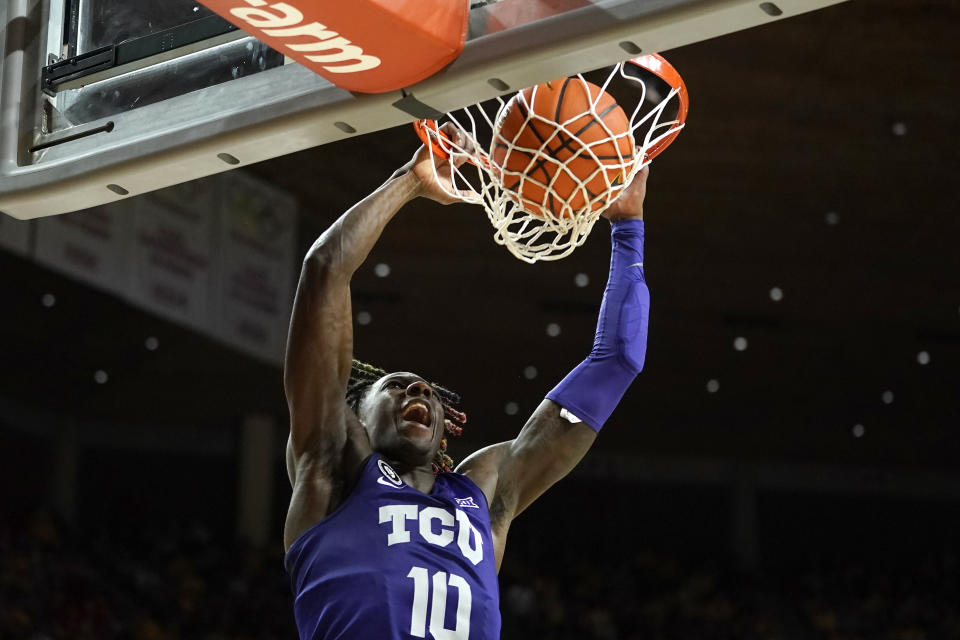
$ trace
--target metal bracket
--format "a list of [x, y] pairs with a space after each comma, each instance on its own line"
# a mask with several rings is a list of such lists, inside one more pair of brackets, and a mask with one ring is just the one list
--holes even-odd
[[69, 128], [59, 132], [40, 137], [36, 142], [29, 150], [32, 154], [45, 149], [100, 133], [108, 133], [114, 131], [115, 125], [113, 121], [106, 122], [108, 123], [97, 125], [81, 125]]
[[[136, 68], [132, 65], [127, 69], [116, 69], [140, 62], [144, 64], [157, 62], [155, 57], [160, 56], [167, 59], [176, 53], [186, 55], [206, 46], [214, 46], [221, 43], [225, 35], [240, 31], [236, 27], [218, 16], [208, 16], [176, 27], [116, 44], [110, 45], [62, 60], [51, 59], [42, 72], [42, 87], [44, 92], [51, 96], [61, 89], [77, 88], [79, 79], [85, 79], [81, 84], [88, 84], [104, 78], [91, 76], [115, 69], [117, 73]], [[243, 37], [243, 33], [235, 33], [235, 38]]]
[[392, 103], [394, 107], [418, 119], [427, 119], [438, 120], [443, 117], [444, 113], [435, 108], [420, 101], [412, 94], [402, 91], [404, 97]]
[[41, 81], [42, 90], [51, 97], [55, 96], [58, 86], [75, 79], [113, 67], [116, 63], [116, 47], [108, 46], [54, 63], [43, 68]]

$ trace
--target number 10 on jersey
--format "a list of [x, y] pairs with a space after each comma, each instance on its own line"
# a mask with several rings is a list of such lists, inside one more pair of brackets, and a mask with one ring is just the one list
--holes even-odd
[[[431, 582], [428, 570], [422, 567], [412, 567], [407, 577], [414, 580], [414, 595], [412, 607], [410, 632], [414, 637], [426, 638], [429, 601], [429, 637], [435, 640], [468, 640], [470, 628], [470, 617], [472, 601], [470, 586], [464, 578], [458, 575], [441, 571], [434, 572]], [[446, 615], [447, 593], [448, 585], [457, 588], [458, 594], [455, 629], [444, 628], [444, 620]]]

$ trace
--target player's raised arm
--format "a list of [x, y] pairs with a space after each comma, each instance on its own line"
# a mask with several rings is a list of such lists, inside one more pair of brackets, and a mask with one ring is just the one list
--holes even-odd
[[335, 492], [353, 470], [367, 447], [362, 429], [354, 429], [344, 398], [352, 361], [353, 345], [350, 281], [379, 238], [385, 226], [405, 203], [420, 195], [445, 203], [451, 202], [436, 181], [430, 154], [421, 148], [410, 162], [399, 170], [378, 189], [347, 211], [311, 246], [304, 259], [293, 308], [285, 358], [284, 385], [291, 421], [287, 452], [288, 475], [295, 489], [287, 522], [287, 545], [307, 526], [326, 516], [336, 499]]
[[353, 340], [350, 293], [350, 280], [379, 237], [385, 225], [406, 202], [416, 195], [417, 181], [408, 173], [393, 177], [369, 196], [351, 208], [317, 239], [305, 256], [295, 297], [285, 359], [284, 384], [291, 420], [289, 465], [292, 480], [303, 456], [328, 455], [342, 450], [345, 438], [344, 395], [352, 360]]
[[473, 478], [490, 499], [492, 526], [497, 537], [498, 562], [510, 521], [552, 485], [571, 471], [587, 452], [602, 427], [642, 367], [645, 358], [649, 294], [643, 274], [643, 201], [645, 196], [647, 172], [646, 167], [604, 214], [612, 223], [612, 252], [609, 276], [601, 307], [593, 349], [587, 358], [550, 391], [514, 440], [487, 447], [463, 462], [458, 470]]

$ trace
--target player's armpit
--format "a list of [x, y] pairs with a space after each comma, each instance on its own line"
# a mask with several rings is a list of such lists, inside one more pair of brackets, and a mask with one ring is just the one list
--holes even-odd
[[583, 457], [597, 437], [597, 433], [582, 423], [573, 424], [560, 416], [560, 406], [549, 400], [544, 400], [524, 426], [517, 438], [483, 448], [461, 462], [455, 471], [465, 475], [477, 484], [486, 497], [491, 519], [491, 523], [498, 568], [502, 558], [507, 534], [512, 520], [555, 483], [569, 473]]
[[455, 471], [465, 474], [479, 486], [486, 496], [492, 512], [494, 503], [501, 504], [502, 516], [512, 519], [557, 481], [567, 475], [583, 457], [596, 439], [597, 433], [582, 423], [573, 423], [560, 416], [561, 407], [549, 400], [544, 400], [515, 439], [481, 449], [462, 462]]
[[488, 505], [492, 505], [497, 488], [500, 463], [501, 459], [507, 454], [510, 442], [501, 442], [481, 449], [472, 454], [465, 459], [456, 467], [455, 471], [466, 476], [478, 486], [486, 498]]

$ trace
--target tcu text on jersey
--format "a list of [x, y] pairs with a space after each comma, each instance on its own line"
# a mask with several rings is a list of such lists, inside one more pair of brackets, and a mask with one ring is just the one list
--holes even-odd
[[[480, 531], [473, 526], [464, 511], [455, 508], [455, 514], [441, 507], [423, 507], [413, 504], [397, 504], [379, 506], [379, 523], [388, 525], [387, 546], [411, 542], [411, 530], [418, 533], [420, 538], [430, 544], [446, 547], [455, 541], [463, 556], [476, 566], [483, 560], [483, 542]], [[408, 526], [408, 521], [415, 521]]]

